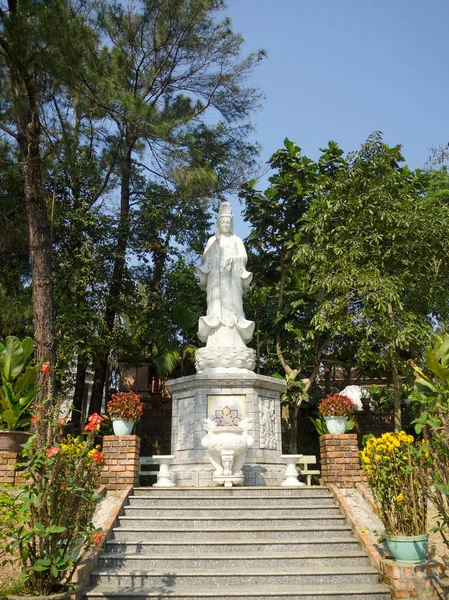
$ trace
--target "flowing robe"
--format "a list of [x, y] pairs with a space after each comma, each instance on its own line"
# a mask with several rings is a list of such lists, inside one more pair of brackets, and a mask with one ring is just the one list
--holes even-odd
[[254, 322], [245, 319], [243, 308], [243, 293], [248, 291], [252, 278], [252, 274], [246, 270], [247, 255], [242, 240], [234, 234], [227, 235], [222, 233], [219, 238], [215, 236], [211, 237], [206, 246], [203, 256], [202, 266], [197, 269], [200, 280], [199, 284], [201, 289], [207, 292], [207, 315], [199, 318], [198, 331], [198, 338], [208, 346], [225, 347], [245, 346], [251, 340], [254, 329]]

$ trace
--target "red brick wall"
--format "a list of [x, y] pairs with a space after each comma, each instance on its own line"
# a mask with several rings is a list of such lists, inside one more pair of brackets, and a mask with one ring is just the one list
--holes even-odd
[[19, 457], [18, 453], [12, 452], [8, 452], [2, 451], [0, 454], [0, 484], [17, 485], [23, 484], [25, 481], [23, 477], [17, 467]]
[[135, 435], [121, 436], [111, 436], [105, 436], [103, 440], [103, 452], [105, 456], [105, 463], [101, 475], [100, 483], [112, 490], [123, 489], [130, 485], [139, 486], [140, 449], [141, 441], [139, 437]]
[[447, 591], [444, 584], [448, 582], [444, 577], [444, 566], [438, 563], [432, 561], [416, 564], [409, 563], [405, 564], [398, 563], [393, 560], [384, 559], [381, 563], [381, 578], [384, 583], [389, 586], [391, 595], [393, 599], [412, 599], [429, 600], [433, 598], [446, 598]]
[[326, 484], [331, 483], [339, 487], [355, 487], [358, 482], [366, 481], [366, 476], [362, 471], [359, 464], [357, 438], [357, 434], [327, 434], [320, 437], [321, 475], [321, 483]]

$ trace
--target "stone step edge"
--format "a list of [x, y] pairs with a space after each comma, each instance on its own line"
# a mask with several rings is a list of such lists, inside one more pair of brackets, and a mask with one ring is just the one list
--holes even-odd
[[[139, 499], [152, 500], [156, 499], [161, 500], [173, 499], [188, 500], [209, 499], [217, 500], [217, 494], [205, 495], [191, 495], [187, 498], [185, 494], [176, 495], [174, 492], [172, 495], [162, 494], [155, 492], [154, 494], [144, 495], [134, 495], [129, 496], [129, 499]], [[267, 494], [265, 495], [258, 494], [253, 497], [258, 500], [263, 499], [291, 499], [298, 500], [322, 498], [332, 498], [332, 495], [327, 488], [319, 493], [314, 494], [292, 495], [286, 495], [284, 494], [272, 495]], [[224, 496], [227, 501], [235, 499], [251, 499], [252, 496], [245, 494], [241, 495]]]
[[[241, 533], [258, 531], [263, 532], [296, 531], [306, 532], [309, 531], [351, 531], [350, 525], [346, 524], [340, 525], [325, 525], [321, 526], [317, 525], [311, 526], [296, 526], [284, 527], [286, 526], [259, 527], [247, 528], [239, 527], [238, 532]], [[141, 528], [137, 529], [121, 526], [113, 529], [114, 533], [118, 531], [127, 533], [132, 532], [150, 533], [173, 532], [179, 533], [179, 527], [167, 527], [158, 529], [150, 528]], [[182, 533], [205, 532], [215, 533], [218, 530], [214, 527], [194, 527], [192, 528], [183, 528]]]
[[[139, 516], [119, 516], [120, 521], [127, 521], [131, 520], [142, 521], [167, 521], [167, 520], [184, 522], [193, 520], [214, 521], [218, 519], [203, 517], [192, 518], [179, 516], [172, 516], [168, 517], [164, 516]], [[251, 521], [267, 521], [267, 519], [287, 521], [290, 520], [310, 520], [313, 515], [302, 515], [292, 516], [284, 515], [274, 516], [269, 514], [264, 516], [255, 516], [243, 517], [238, 520]], [[338, 514], [336, 515], [317, 515], [317, 519], [324, 516], [328, 519], [335, 520], [344, 520], [347, 518], [342, 514]]]
[[274, 506], [252, 505], [231, 506], [226, 505], [210, 506], [197, 506], [185, 507], [171, 506], [167, 507], [159, 506], [149, 506], [127, 505], [126, 508], [127, 511], [142, 510], [146, 510], [150, 511], [157, 510], [177, 511], [181, 510], [196, 511], [205, 510], [215, 512], [226, 510], [232, 511], [257, 510], [263, 510], [268, 513], [272, 511], [274, 515], [278, 509], [293, 511], [300, 509], [315, 510], [322, 510], [326, 509], [339, 510], [339, 507], [334, 504], [316, 504], [297, 506]]
[[299, 559], [332, 558], [336, 557], [341, 558], [367, 558], [366, 553], [362, 550], [345, 550], [344, 555], [338, 555], [334, 552], [330, 551], [310, 552], [297, 552], [294, 554], [274, 552], [272, 553], [258, 553], [253, 555], [243, 554], [241, 555], [233, 553], [231, 557], [226, 553], [217, 553], [202, 555], [171, 554], [166, 556], [159, 554], [131, 553], [101, 553], [100, 560], [108, 559], [127, 560], [141, 559], [144, 560], [206, 560], [210, 559], [231, 560], [243, 560], [272, 559], [277, 560], [297, 558]]
[[390, 600], [390, 595], [386, 587], [381, 584], [358, 584], [352, 583], [348, 586], [337, 584], [320, 584], [319, 588], [314, 584], [304, 584], [299, 591], [298, 586], [287, 584], [283, 587], [268, 585], [238, 585], [235, 590], [232, 586], [226, 586], [226, 589], [214, 590], [197, 587], [193, 591], [187, 588], [179, 587], [175, 590], [164, 592], [159, 589], [155, 591], [143, 588], [138, 591], [131, 591], [121, 592], [116, 589], [108, 590], [101, 586], [84, 592], [84, 596], [97, 598], [112, 597], [118, 597], [143, 598], [147, 597], [166, 598], [193, 598], [202, 597], [206, 598], [235, 597], [242, 598], [246, 597], [257, 598], [264, 596], [280, 597], [303, 596], [317, 597], [330, 595], [341, 596], [345, 598], [361, 594], [385, 594], [386, 600]]
[[[167, 492], [205, 490], [214, 491], [214, 493], [223, 493], [232, 494], [232, 493], [244, 490], [277, 490], [279, 493], [285, 490], [285, 494], [291, 493], [292, 491], [301, 493], [301, 490], [327, 490], [329, 489], [327, 485], [322, 486], [318, 485], [309, 486], [305, 485], [306, 486], [281, 488], [278, 486], [236, 486], [231, 488], [227, 488], [218, 486], [213, 487], [209, 486], [177, 486], [173, 488], [166, 488]], [[134, 493], [138, 490], [146, 490], [150, 491], [154, 490], [154, 493], [160, 493], [160, 489], [156, 489], [152, 486], [140, 486], [138, 487], [134, 486]]]
[[[291, 567], [285, 568], [280, 572], [274, 573], [266, 569], [246, 568], [241, 572], [233, 570], [232, 577], [244, 577], [261, 576], [280, 577], [300, 575], [315, 575], [319, 576], [332, 575], [348, 575], [373, 574], [378, 571], [370, 565], [335, 565], [319, 567], [319, 572], [316, 566], [312, 565], [304, 567]], [[108, 569], [95, 569], [91, 575], [100, 576], [135, 577], [167, 577], [167, 571], [155, 569], [139, 570], [132, 570], [128, 571]], [[229, 573], [218, 572], [210, 568], [189, 568], [185, 569], [170, 570], [169, 576], [172, 578], [179, 576], [186, 577], [205, 577], [224, 578], [229, 579], [230, 575]]]
[[334, 544], [343, 543], [360, 544], [353, 536], [341, 537], [305, 538], [300, 540], [293, 538], [268, 539], [264, 538], [254, 538], [250, 540], [233, 539], [211, 540], [197, 540], [193, 542], [178, 540], [163, 540], [136, 542], [123, 540], [108, 540], [107, 544], [115, 545], [132, 544], [139, 544], [153, 546], [174, 546], [178, 545], [183, 546], [188, 545], [203, 546], [211, 545], [215, 546], [224, 545], [266, 545], [311, 544]]

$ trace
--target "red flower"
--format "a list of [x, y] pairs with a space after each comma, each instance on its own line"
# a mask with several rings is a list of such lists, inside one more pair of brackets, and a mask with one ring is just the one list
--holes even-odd
[[97, 464], [101, 464], [104, 460], [104, 456], [102, 452], [98, 451], [99, 452], [95, 452], [92, 456], [92, 458]]
[[333, 416], [348, 417], [355, 411], [355, 405], [348, 396], [337, 394], [328, 394], [320, 403], [318, 406], [318, 411], [324, 416]]
[[50, 361], [46, 361], [42, 363], [41, 371], [45, 373], [49, 373], [51, 368], [51, 366]]
[[35, 416], [31, 419], [31, 423], [33, 424], [39, 421], [40, 419], [40, 417], [39, 416]]
[[61, 418], [59, 420], [59, 424], [62, 425], [66, 424], [65, 423], [65, 419]]
[[91, 415], [90, 415], [88, 419], [89, 424], [90, 423], [95, 423], [93, 424], [98, 425], [104, 420], [102, 419], [104, 418], [97, 414], [99, 413], [95, 413]]
[[96, 413], [93, 413], [88, 419], [88, 424], [85, 425], [84, 430], [87, 431], [98, 431], [99, 429], [100, 423], [105, 419]]
[[102, 540], [102, 534], [100, 533], [95, 533], [93, 536], [93, 541], [95, 546], [101, 545], [100, 544]]
[[57, 454], [59, 452], [59, 448], [54, 446], [53, 446], [47, 450], [46, 454], [49, 458], [50, 457]]
[[65, 489], [68, 485], [68, 483], [64, 483], [60, 484], [60, 489]]

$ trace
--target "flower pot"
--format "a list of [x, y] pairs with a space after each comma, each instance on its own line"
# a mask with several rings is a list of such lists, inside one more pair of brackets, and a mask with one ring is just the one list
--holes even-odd
[[414, 563], [425, 562], [427, 553], [429, 534], [422, 534], [424, 535], [410, 536], [392, 536], [384, 535], [389, 549], [395, 560], [402, 563]]
[[25, 444], [31, 434], [29, 432], [21, 431], [8, 431], [0, 430], [0, 452], [13, 453], [19, 454], [22, 450], [22, 445]]
[[113, 430], [115, 435], [118, 436], [131, 435], [134, 425], [135, 421], [131, 420], [125, 420], [117, 418], [112, 419]]
[[344, 434], [346, 430], [346, 424], [348, 419], [347, 417], [331, 416], [324, 416], [329, 434]]

